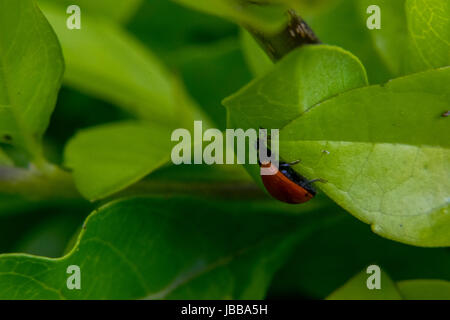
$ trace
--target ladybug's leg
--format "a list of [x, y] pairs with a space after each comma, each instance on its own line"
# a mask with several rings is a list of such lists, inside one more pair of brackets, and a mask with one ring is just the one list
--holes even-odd
[[297, 160], [289, 163], [280, 163], [280, 167], [287, 167], [295, 165], [301, 162], [301, 160]]
[[302, 160], [297, 160], [293, 161], [289, 163], [287, 164], [291, 166], [294, 165], [299, 164], [301, 161]]
[[314, 179], [306, 182], [307, 185], [309, 185], [316, 182], [327, 183], [328, 181], [324, 179], [318, 178], [319, 179]]

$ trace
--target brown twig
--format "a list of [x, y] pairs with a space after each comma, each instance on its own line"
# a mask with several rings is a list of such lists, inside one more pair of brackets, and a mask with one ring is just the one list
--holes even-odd
[[320, 41], [313, 31], [307, 24], [293, 9], [288, 10], [289, 20], [288, 25], [280, 32], [274, 35], [265, 34], [250, 27], [247, 27], [248, 31], [250, 32], [273, 61], [277, 61], [296, 48], [310, 44], [320, 44]]

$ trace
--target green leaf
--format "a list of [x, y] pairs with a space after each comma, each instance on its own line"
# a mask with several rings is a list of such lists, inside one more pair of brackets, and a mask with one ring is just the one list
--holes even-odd
[[[383, 83], [392, 78], [392, 75], [379, 55], [373, 43], [371, 33], [379, 31], [369, 30], [366, 25], [366, 21], [368, 17], [366, 13], [367, 6], [363, 7], [358, 5], [359, 0], [332, 0], [330, 1], [322, 1], [322, 5], [317, 8], [308, 8], [308, 6], [302, 5], [299, 11], [311, 27], [322, 42], [341, 47], [351, 52], [360, 59], [367, 71], [370, 83]], [[385, 22], [384, 17], [385, 12], [383, 7], [383, 23]]]
[[450, 65], [450, 2], [439, 0], [406, 0], [406, 10], [409, 30], [413, 45], [427, 68], [436, 68]]
[[30, 0], [18, 1], [0, 0], [0, 30], [10, 30], [0, 33], [0, 142], [8, 143], [22, 147], [38, 162], [42, 161], [41, 138], [47, 127], [56, 102], [57, 93], [60, 88], [64, 65], [60, 47], [54, 32], [34, 1]]
[[170, 140], [171, 131], [167, 128], [155, 125], [150, 125], [146, 123], [124, 122], [125, 123], [109, 124], [84, 130], [78, 133], [68, 144], [65, 151], [65, 165], [72, 169], [76, 185], [83, 196], [91, 200], [96, 200], [110, 195], [138, 181], [170, 160], [170, 151], [172, 147]]
[[317, 105], [285, 127], [280, 134], [280, 155], [287, 160], [302, 159], [302, 164], [297, 168], [309, 178], [321, 178], [329, 181], [319, 186], [331, 198], [361, 220], [372, 225], [374, 232], [391, 239], [415, 245], [428, 246], [450, 246], [450, 217], [448, 213], [450, 183], [449, 170], [449, 127], [446, 119], [440, 116], [447, 109], [450, 93], [447, 85], [450, 80], [450, 68], [444, 68], [393, 80], [384, 86], [374, 86], [350, 91]]
[[143, 0], [129, 0], [125, 1], [121, 0], [94, 0], [96, 1], [88, 0], [39, 0], [39, 2], [46, 2], [57, 4], [66, 8], [72, 5], [77, 5], [80, 7], [82, 15], [82, 21], [85, 15], [90, 15], [101, 16], [115, 21], [122, 22], [126, 22], [137, 10], [142, 3]]
[[67, 84], [77, 89], [113, 103], [140, 118], [177, 127], [185, 123], [192, 123], [192, 119], [196, 116], [201, 116], [196, 106], [187, 96], [181, 85], [169, 71], [160, 63], [158, 59], [119, 25], [99, 16], [83, 15], [83, 24], [81, 30], [69, 30], [66, 26], [67, 16], [62, 7], [53, 5], [47, 2], [42, 2], [41, 7], [54, 28], [61, 42], [67, 67], [65, 78]]
[[407, 281], [402, 281], [397, 283], [398, 289], [402, 296], [407, 300], [450, 300], [450, 281], [438, 280], [409, 280]]
[[216, 15], [233, 21], [242, 25], [248, 25], [257, 30], [267, 33], [274, 33], [282, 29], [288, 23], [288, 18], [286, 14], [287, 6], [274, 3], [272, 4], [261, 5], [244, 0], [173, 0], [173, 1], [203, 12]]
[[378, 5], [381, 10], [382, 25], [380, 30], [372, 30], [370, 34], [374, 41], [376, 48], [385, 62], [393, 73], [398, 76], [426, 70], [450, 65], [449, 47], [450, 43], [450, 5], [448, 1], [434, 0], [400, 0], [396, 1], [382, 0], [359, 0], [361, 13], [370, 5]]
[[315, 46], [308, 46], [295, 50], [279, 62], [269, 73], [256, 79], [238, 92], [224, 100], [224, 104], [228, 112], [228, 127], [246, 128], [281, 128], [316, 104], [341, 92], [366, 85], [367, 81], [365, 70], [359, 60], [349, 53], [337, 47], [319, 45]]
[[[295, 243], [310, 233], [331, 216], [324, 213], [308, 214], [293, 215], [265, 208], [265, 203], [248, 205], [241, 202], [209, 202], [191, 199], [166, 197], [161, 199], [140, 198], [111, 203], [93, 212], [85, 223], [77, 245], [69, 254], [59, 259], [50, 259], [17, 254], [0, 256], [0, 298], [7, 299], [166, 299], [262, 299], [272, 275], [283, 262]], [[66, 286], [67, 277], [66, 268], [71, 265], [79, 265], [81, 270], [81, 290], [68, 290]], [[229, 230], [234, 230], [231, 238]]]
[[371, 275], [363, 271], [355, 276], [342, 286], [327, 297], [327, 300], [401, 300], [402, 298], [395, 284], [385, 272], [381, 271], [380, 277], [381, 289], [368, 289], [367, 284], [367, 280]]
[[378, 0], [374, 1], [364, 0], [359, 0], [359, 9], [362, 15], [368, 17], [365, 10], [371, 5], [378, 5], [381, 10], [381, 29], [377, 30], [371, 30], [368, 34], [373, 40], [375, 48], [393, 75], [398, 76], [420, 71], [422, 67], [416, 51], [412, 48], [412, 44], [409, 37], [405, 9], [405, 0], [392, 1], [386, 0]]

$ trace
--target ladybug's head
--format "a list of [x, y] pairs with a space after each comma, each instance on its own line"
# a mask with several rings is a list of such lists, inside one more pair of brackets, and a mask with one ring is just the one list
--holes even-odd
[[[256, 146], [258, 161], [259, 166], [262, 167], [270, 167], [271, 163], [269, 162], [262, 163], [260, 160], [260, 155], [259, 153], [260, 147], [263, 142], [260, 141], [259, 137], [258, 137], [256, 142]], [[272, 154], [271, 150], [266, 146], [267, 157], [269, 157], [270, 158]], [[269, 138], [270, 140], [270, 137]]]

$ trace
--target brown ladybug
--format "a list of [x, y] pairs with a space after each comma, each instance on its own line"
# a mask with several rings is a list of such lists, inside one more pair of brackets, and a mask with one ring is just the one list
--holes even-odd
[[261, 175], [262, 181], [266, 189], [272, 197], [280, 201], [291, 204], [297, 204], [304, 203], [315, 197], [316, 192], [312, 185], [312, 183], [320, 181], [321, 182], [326, 182], [325, 180], [321, 179], [308, 180], [293, 170], [291, 166], [300, 162], [299, 160], [290, 163], [282, 162], [279, 163], [279, 170], [275, 165], [270, 162], [263, 163], [259, 162], [260, 167], [263, 168], [268, 169], [274, 173], [273, 175]]

